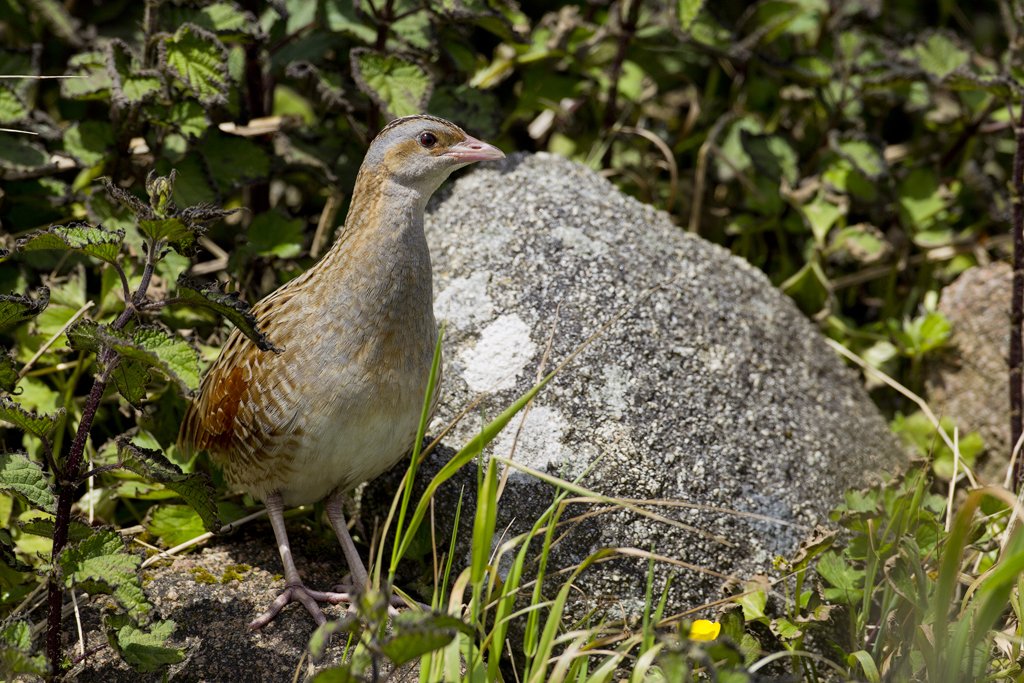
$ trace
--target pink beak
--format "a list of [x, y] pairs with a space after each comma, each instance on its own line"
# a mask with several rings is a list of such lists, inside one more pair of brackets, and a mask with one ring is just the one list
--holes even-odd
[[471, 163], [481, 161], [502, 159], [506, 156], [502, 151], [494, 146], [470, 136], [467, 136], [464, 140], [452, 146], [448, 152], [444, 153], [444, 156], [452, 158], [456, 160], [460, 163]]

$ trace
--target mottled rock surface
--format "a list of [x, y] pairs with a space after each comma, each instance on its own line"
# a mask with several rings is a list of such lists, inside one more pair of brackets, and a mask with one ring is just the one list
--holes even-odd
[[[679, 569], [670, 596], [670, 611], [695, 606], [720, 596], [721, 574], [744, 576], [769, 569], [773, 556], [789, 554], [850, 486], [858, 486], [903, 458], [856, 374], [843, 366], [812, 324], [758, 270], [723, 249], [684, 233], [663, 214], [626, 196], [590, 170], [552, 155], [515, 156], [462, 177], [428, 212], [427, 229], [435, 271], [436, 313], [447, 325], [442, 403], [434, 430], [476, 398], [485, 398], [444, 440], [456, 449], [535, 382], [550, 337], [549, 370], [606, 322], [625, 312], [539, 396], [523, 423], [515, 420], [490, 451], [508, 457], [520, 426], [515, 460], [570, 481], [582, 476], [582, 485], [608, 496], [679, 501], [762, 515], [778, 521], [677, 508], [654, 509], [701, 530], [690, 532], [629, 513], [608, 514], [581, 524], [559, 544], [549, 569], [573, 566], [603, 546], [646, 549], [717, 572], [717, 577]], [[586, 570], [579, 580], [583, 606], [603, 606], [618, 615], [639, 613], [643, 599], [647, 561], [629, 558]], [[524, 532], [552, 500], [552, 489], [527, 475], [513, 473], [503, 497], [497, 529]], [[475, 467], [463, 481], [442, 491], [437, 529], [448, 529], [462, 483], [475, 490]], [[371, 507], [383, 506], [398, 477], [391, 475], [372, 486], [366, 497]], [[662, 564], [657, 571], [659, 588], [672, 568]]]
[[980, 472], [985, 480], [991, 483], [1002, 483], [1010, 454], [1009, 433], [1009, 401], [1007, 384], [1012, 270], [1009, 264], [998, 262], [969, 269], [943, 290], [938, 309], [952, 322], [951, 352], [944, 354], [931, 366], [927, 386], [929, 401], [936, 414], [953, 417], [962, 432], [979, 431], [986, 443], [987, 457], [982, 463]]
[[[316, 624], [299, 604], [289, 605], [268, 627], [252, 633], [247, 624], [268, 606], [284, 586], [280, 562], [267, 519], [252, 522], [242, 530], [194, 553], [163, 561], [143, 571], [145, 589], [159, 619], [172, 619], [177, 625], [170, 644], [185, 650], [185, 660], [168, 668], [169, 679], [177, 682], [222, 681], [280, 681], [303, 680], [342, 661], [343, 645], [336, 640], [315, 666], [304, 653]], [[87, 601], [80, 600], [86, 651], [92, 654], [73, 670], [70, 680], [99, 683], [136, 683], [164, 681], [161, 673], [141, 674], [133, 671], [105, 645], [106, 637], [100, 624], [104, 609], [113, 603], [104, 595]], [[311, 588], [326, 589], [338, 582], [346, 570], [336, 543], [324, 526], [322, 535], [315, 533], [308, 519], [290, 519], [289, 529], [299, 571]], [[74, 619], [68, 618], [65, 627], [67, 653], [76, 656], [79, 648]], [[402, 670], [389, 679], [392, 683], [404, 683], [418, 680], [416, 673]], [[339, 618], [345, 608], [338, 606], [324, 606], [329, 618]]]

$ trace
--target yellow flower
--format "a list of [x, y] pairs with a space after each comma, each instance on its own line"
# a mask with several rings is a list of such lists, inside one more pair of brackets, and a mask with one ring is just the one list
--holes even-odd
[[689, 635], [690, 639], [696, 641], [713, 641], [719, 636], [721, 629], [721, 624], [717, 622], [713, 622], [708, 620], [701, 619], [693, 622]]

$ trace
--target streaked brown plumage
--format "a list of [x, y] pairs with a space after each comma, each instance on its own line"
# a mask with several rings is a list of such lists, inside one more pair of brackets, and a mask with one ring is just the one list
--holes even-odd
[[355, 585], [362, 588], [367, 574], [350, 538], [341, 508], [340, 493], [385, 471], [409, 450], [414, 439], [437, 336], [432, 304], [431, 264], [423, 229], [423, 213], [427, 200], [452, 171], [474, 161], [501, 158], [504, 154], [443, 119], [423, 115], [399, 118], [384, 128], [371, 145], [358, 174], [344, 228], [330, 251], [308, 271], [272, 293], [253, 307], [259, 326], [282, 352], [263, 352], [237, 330], [231, 333], [220, 355], [207, 374], [182, 424], [178, 442], [187, 451], [207, 449], [232, 485], [265, 501], [285, 567], [286, 588], [268, 611], [252, 622], [255, 629], [267, 624], [289, 601], [300, 600], [319, 624], [326, 620], [316, 601], [342, 602], [348, 595], [308, 590], [301, 582], [292, 560], [282, 514], [284, 505], [300, 505], [327, 498], [327, 513], [344, 551]]

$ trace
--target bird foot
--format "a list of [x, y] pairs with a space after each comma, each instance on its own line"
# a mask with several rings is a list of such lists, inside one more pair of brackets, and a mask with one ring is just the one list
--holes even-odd
[[326, 602], [332, 604], [339, 604], [351, 601], [351, 591], [330, 592], [310, 590], [302, 583], [287, 585], [266, 611], [250, 623], [249, 628], [253, 630], [258, 630], [270, 623], [281, 611], [288, 604], [295, 601], [300, 602], [314, 619], [318, 626], [326, 623], [326, 617], [317, 602]]
[[[430, 611], [432, 606], [413, 600], [411, 601], [404, 599], [393, 592], [389, 600], [389, 608], [400, 608], [417, 607], [422, 610]], [[331, 590], [340, 594], [351, 595], [355, 595], [357, 591], [354, 585], [346, 581], [347, 577], [343, 577], [343, 583], [334, 585]], [[393, 609], [389, 609], [389, 613], [393, 616], [398, 613]]]

